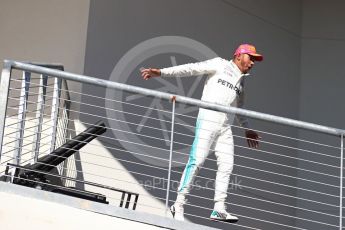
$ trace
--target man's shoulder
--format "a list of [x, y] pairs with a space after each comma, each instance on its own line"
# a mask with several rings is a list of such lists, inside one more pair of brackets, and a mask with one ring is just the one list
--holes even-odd
[[228, 60], [227, 60], [221, 57], [215, 57], [213, 58], [208, 60], [208, 61], [213, 62], [223, 63], [227, 63], [230, 61]]
[[232, 61], [221, 57], [216, 57], [212, 59], [209, 60], [214, 60], [220, 62], [228, 63]]
[[219, 57], [215, 57], [210, 59], [208, 60], [223, 60], [223, 58]]

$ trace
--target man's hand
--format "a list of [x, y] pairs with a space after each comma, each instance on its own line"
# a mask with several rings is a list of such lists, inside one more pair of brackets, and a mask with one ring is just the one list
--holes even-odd
[[144, 80], [147, 80], [152, 77], [157, 77], [161, 75], [161, 73], [160, 69], [150, 68], [146, 69], [144, 68], [140, 70], [141, 72], [141, 74]]
[[258, 148], [259, 144], [259, 141], [258, 140], [262, 138], [254, 131], [252, 130], [246, 130], [245, 133], [247, 140], [248, 146], [252, 148]]

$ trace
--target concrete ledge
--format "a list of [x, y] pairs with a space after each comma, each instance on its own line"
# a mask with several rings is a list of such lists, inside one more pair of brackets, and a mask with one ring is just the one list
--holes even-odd
[[[26, 187], [3, 182], [0, 182], [0, 193], [3, 193], [14, 196], [19, 196], [18, 198], [30, 199], [30, 202], [39, 202], [43, 201], [56, 205], [65, 206], [67, 212], [70, 208], [79, 209], [80, 211], [87, 211], [89, 217], [93, 212], [96, 221], [96, 216], [112, 217], [115, 224], [117, 219], [119, 223], [121, 218], [122, 224], [126, 225], [132, 222], [141, 223], [147, 225], [146, 229], [150, 226], [154, 229], [160, 228], [163, 229], [174, 229], [178, 230], [182, 229], [209, 230], [216, 229], [205, 226], [199, 225], [193, 223], [177, 221], [173, 219], [136, 211], [126, 209], [109, 205], [102, 204], [81, 199], [53, 193], [49, 192]], [[18, 202], [13, 202], [13, 208], [17, 206]], [[32, 206], [28, 207], [28, 213], [32, 210]], [[3, 211], [6, 211], [6, 207], [2, 205]], [[51, 210], [44, 210], [47, 214]], [[15, 217], [20, 221], [20, 216]], [[127, 219], [127, 224], [123, 222]], [[78, 210], [75, 210], [74, 213]]]

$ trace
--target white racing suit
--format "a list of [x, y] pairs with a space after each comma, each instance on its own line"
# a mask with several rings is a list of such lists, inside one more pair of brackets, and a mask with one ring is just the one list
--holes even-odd
[[[226, 198], [230, 175], [233, 169], [234, 155], [234, 149], [233, 138], [231, 128], [235, 115], [200, 108], [196, 124], [194, 141], [190, 153], [189, 160], [184, 170], [179, 186], [176, 202], [182, 204], [186, 204], [186, 196], [190, 190], [194, 179], [209, 153], [213, 143], [218, 167], [215, 184], [215, 192], [214, 201], [220, 205], [224, 205]], [[244, 76], [234, 62], [219, 58], [215, 58], [202, 62], [182, 65], [161, 69], [161, 77], [179, 77], [207, 75], [201, 100], [227, 106], [242, 107], [244, 98], [244, 94], [243, 90], [244, 84]], [[248, 121], [243, 117], [237, 115], [238, 120], [242, 127], [248, 128]]]

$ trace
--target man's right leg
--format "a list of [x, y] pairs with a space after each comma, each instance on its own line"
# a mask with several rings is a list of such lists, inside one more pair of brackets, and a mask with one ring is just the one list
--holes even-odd
[[171, 210], [175, 219], [183, 220], [183, 213], [184, 211], [183, 206], [186, 202], [186, 197], [189, 193], [195, 177], [208, 155], [210, 147], [214, 139], [214, 133], [210, 127], [214, 127], [214, 124], [204, 120], [199, 116], [196, 126], [195, 136], [192, 147], [190, 153], [188, 162], [186, 166], [182, 175], [177, 193], [177, 197], [175, 203], [171, 208]]

